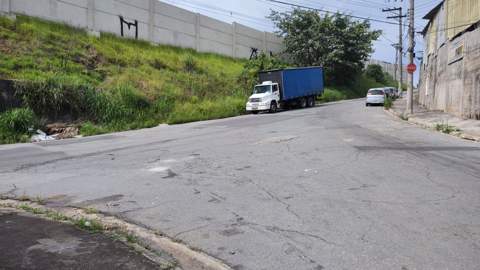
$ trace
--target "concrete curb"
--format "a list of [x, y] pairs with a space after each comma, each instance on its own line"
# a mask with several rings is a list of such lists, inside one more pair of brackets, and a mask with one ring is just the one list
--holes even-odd
[[52, 208], [30, 201], [21, 201], [13, 199], [0, 199], [0, 207], [6, 208], [21, 209], [25, 205], [33, 209], [37, 209], [54, 212], [65, 216], [71, 220], [78, 220], [83, 219], [96, 221], [103, 225], [106, 232], [120, 232], [124, 234], [135, 236], [144, 247], [158, 253], [167, 253], [177, 261], [180, 267], [175, 269], [208, 270], [233, 270], [231, 268], [219, 260], [205, 253], [191, 248], [186, 245], [165, 236], [159, 233], [125, 221], [113, 216], [109, 216], [101, 213], [89, 213], [82, 209], [70, 207]]
[[[434, 124], [427, 123], [419, 120], [414, 117], [410, 117], [409, 116], [407, 120], [402, 119], [401, 114], [397, 112], [392, 109], [384, 109], [384, 112], [392, 117], [399, 119], [397, 120], [402, 120], [412, 124], [414, 124], [421, 127], [425, 129], [428, 129], [434, 131], [440, 132], [436, 130]], [[457, 132], [453, 132], [449, 134], [443, 133], [442, 134], [448, 135], [467, 140], [471, 141], [480, 142], [480, 136], [470, 134], [464, 131], [461, 131]]]

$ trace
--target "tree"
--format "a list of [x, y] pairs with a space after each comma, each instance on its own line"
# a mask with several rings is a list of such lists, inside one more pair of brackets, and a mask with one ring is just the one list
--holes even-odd
[[366, 76], [367, 76], [373, 79], [377, 82], [382, 83], [386, 83], [386, 79], [385, 75], [381, 66], [377, 64], [370, 64], [372, 65], [368, 65], [365, 72]]
[[269, 17], [279, 29], [278, 34], [284, 37], [285, 51], [295, 63], [296, 65], [307, 66], [312, 66], [316, 65], [325, 67], [327, 81], [335, 84], [346, 85], [353, 81], [354, 77], [362, 72], [365, 62], [373, 51], [373, 46], [372, 42], [378, 38], [381, 31], [370, 31], [370, 23], [367, 21], [355, 21], [350, 19], [350, 17], [339, 14], [321, 16], [318, 12], [300, 9], [296, 9], [292, 12], [284, 13], [273, 11]]

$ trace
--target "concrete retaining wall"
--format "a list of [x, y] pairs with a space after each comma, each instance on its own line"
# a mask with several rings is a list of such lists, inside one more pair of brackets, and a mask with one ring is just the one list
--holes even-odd
[[480, 27], [470, 32], [466, 32], [452, 40], [447, 40], [439, 49], [434, 51], [425, 57], [421, 72], [421, 78], [419, 92], [419, 100], [421, 104], [432, 110], [439, 110], [447, 112], [463, 118], [471, 118], [480, 120]]
[[200, 52], [210, 52], [240, 58], [247, 58], [251, 56], [253, 50], [263, 51], [267, 53], [280, 53], [283, 47], [282, 39], [271, 33], [259, 31], [237, 23], [228, 24], [203, 15], [194, 13], [156, 0], [0, 0], [0, 13], [13, 14], [17, 13], [65, 23], [77, 27], [86, 29], [92, 33], [107, 32], [130, 38], [136, 38], [157, 43], [195, 49]]

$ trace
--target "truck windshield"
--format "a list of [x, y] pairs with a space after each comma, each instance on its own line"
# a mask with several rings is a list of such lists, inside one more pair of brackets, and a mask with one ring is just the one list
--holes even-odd
[[271, 85], [257, 85], [259, 86], [255, 86], [254, 90], [254, 94], [259, 94], [264, 93], [271, 92]]

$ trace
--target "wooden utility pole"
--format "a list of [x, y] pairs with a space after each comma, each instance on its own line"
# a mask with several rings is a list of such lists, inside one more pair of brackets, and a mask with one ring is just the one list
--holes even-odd
[[[409, 44], [408, 53], [409, 61], [409, 65], [413, 65], [414, 63], [414, 50], [415, 44], [414, 37], [415, 33], [414, 26], [414, 0], [410, 0], [409, 17]], [[409, 72], [408, 75], [407, 99], [407, 106], [406, 110], [407, 114], [413, 114], [413, 80], [414, 76], [413, 72]]]
[[394, 16], [389, 16], [386, 18], [391, 19], [399, 19], [399, 41], [397, 47], [397, 57], [398, 57], [396, 62], [397, 64], [397, 70], [399, 71], [398, 84], [398, 91], [399, 95], [402, 91], [403, 75], [403, 34], [403, 21], [402, 19], [407, 16], [402, 14], [402, 7], [396, 7], [398, 8], [394, 8], [382, 9], [383, 12], [394, 12], [398, 10], [399, 14]]

